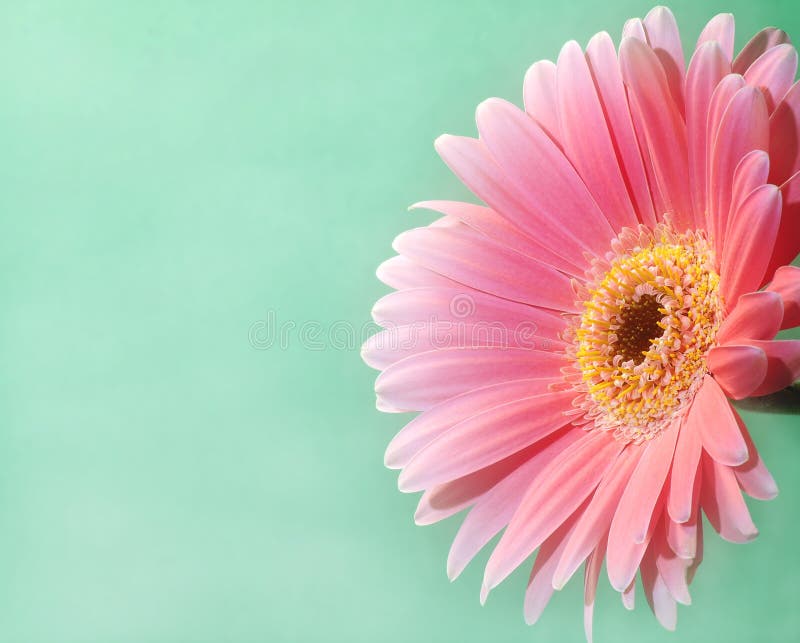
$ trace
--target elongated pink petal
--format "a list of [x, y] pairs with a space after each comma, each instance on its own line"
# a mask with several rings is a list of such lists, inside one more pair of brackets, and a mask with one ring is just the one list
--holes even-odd
[[720, 288], [725, 301], [736, 301], [741, 294], [758, 290], [763, 281], [770, 255], [769, 251], [774, 245], [780, 223], [781, 209], [781, 194], [775, 186], [767, 184], [758, 188], [749, 195], [733, 215], [721, 260], [721, 271]]
[[743, 399], [750, 396], [763, 382], [767, 372], [768, 363], [766, 354], [758, 348], [744, 345], [729, 344], [725, 346], [714, 347], [709, 352], [707, 360], [709, 370], [718, 384], [725, 392], [727, 396], [733, 399]]
[[767, 268], [767, 274], [774, 273], [779, 267], [792, 263], [800, 252], [800, 171], [780, 186], [783, 205], [781, 218], [772, 255]]
[[667, 509], [669, 516], [676, 522], [680, 523], [688, 521], [691, 517], [695, 499], [695, 488], [699, 485], [698, 477], [700, 456], [702, 451], [701, 428], [698, 423], [699, 415], [690, 411], [683, 420], [676, 445], [671, 472]]
[[645, 17], [643, 21], [648, 41], [662, 65], [674, 101], [679, 110], [683, 112], [683, 90], [685, 62], [679, 30], [673, 14], [667, 7], [659, 6], [652, 9]]
[[767, 290], [741, 295], [729, 315], [721, 325], [717, 335], [718, 344], [723, 345], [743, 339], [768, 340], [773, 338], [781, 328], [781, 324], [784, 317], [784, 306], [783, 301], [778, 293]]
[[700, 49], [705, 43], [716, 41], [729, 64], [729, 67], [733, 57], [734, 45], [735, 25], [734, 16], [729, 13], [721, 13], [713, 17], [702, 30], [697, 42], [696, 49]]
[[527, 490], [537, 483], [541, 474], [552, 460], [577, 441], [585, 436], [585, 432], [580, 429], [570, 428], [557, 433], [541, 442], [541, 447], [533, 457], [500, 482], [479, 500], [466, 517], [452, 543], [447, 563], [447, 575], [452, 581], [460, 574], [472, 558], [502, 529], [508, 524]]
[[414, 518], [417, 525], [427, 525], [440, 521], [475, 503], [478, 499], [514, 471], [538, 454], [546, 445], [534, 444], [511, 455], [495, 463], [466, 475], [430, 488], [421, 497]]
[[580, 174], [591, 194], [615, 231], [619, 232], [622, 228], [635, 226], [638, 221], [627, 192], [598, 95], [584, 54], [577, 42], [571, 40], [562, 48], [557, 64], [558, 106], [562, 139], [565, 153]]
[[573, 529], [577, 518], [580, 513], [580, 508], [575, 514], [569, 518], [544, 541], [540, 547], [533, 565], [525, 594], [524, 607], [525, 620], [528, 625], [532, 625], [536, 623], [542, 614], [554, 591], [551, 578], [567, 538]]
[[770, 160], [768, 153], [762, 150], [756, 149], [744, 155], [738, 164], [733, 175], [732, 191], [729, 212], [735, 212], [741, 205], [749, 194], [768, 180]]
[[672, 98], [662, 66], [652, 49], [637, 39], [624, 38], [620, 47], [620, 62], [624, 80], [628, 88], [633, 110], [637, 112], [649, 147], [659, 190], [667, 210], [673, 214], [677, 225], [681, 231], [694, 223], [693, 205], [688, 188], [688, 156], [685, 125], [680, 113]]
[[647, 38], [642, 20], [639, 18], [633, 18], [626, 21], [623, 26], [622, 33], [622, 38], [633, 38], [645, 43], [647, 42]]
[[781, 329], [791, 328], [800, 325], [800, 267], [790, 266], [784, 266], [779, 268], [775, 273], [772, 281], [767, 288], [768, 291], [776, 292], [781, 297], [783, 305], [783, 316], [781, 324]]
[[727, 244], [727, 235], [732, 234], [731, 228], [735, 223], [730, 209], [735, 170], [744, 156], [754, 150], [767, 150], [769, 142], [768, 114], [763, 95], [754, 87], [744, 87], [736, 93], [730, 101], [720, 121], [713, 144], [710, 160], [710, 177], [709, 192], [711, 208], [716, 220], [714, 231], [721, 236], [720, 241]]
[[758, 531], [753, 523], [732, 469], [714, 460], [704, 453], [702, 466], [703, 472], [703, 483], [701, 491], [701, 500], [703, 509], [715, 530], [726, 540], [737, 543], [749, 542], [758, 535]]
[[551, 138], [555, 142], [560, 145], [561, 135], [557, 106], [556, 85], [556, 65], [550, 60], [541, 60], [533, 64], [526, 73], [523, 86], [523, 96], [525, 111], [532, 116], [539, 125]]
[[630, 611], [634, 609], [635, 605], [635, 592], [636, 584], [634, 580], [621, 594], [621, 600], [625, 608]]
[[615, 48], [608, 33], [600, 32], [590, 39], [586, 51], [586, 55], [600, 100], [602, 104], [614, 145], [628, 190], [641, 222], [649, 226], [655, 226], [657, 220], [653, 206], [653, 202], [645, 168], [637, 141]]
[[607, 533], [620, 499], [631, 474], [638, 462], [643, 449], [635, 447], [625, 449], [614, 463], [607, 475], [603, 478], [578, 523], [565, 548], [553, 577], [553, 584], [556, 589], [562, 589], [584, 560], [599, 543], [603, 535]]
[[696, 423], [700, 428], [701, 437], [704, 449], [716, 461], [727, 466], [737, 466], [747, 461], [748, 455], [746, 444], [739, 430], [738, 425], [731, 406], [721, 388], [710, 375], [706, 375], [702, 385], [696, 395], [689, 414], [696, 416]]
[[551, 463], [541, 477], [541, 483], [529, 490], [489, 560], [485, 571], [484, 586], [489, 589], [495, 587], [530, 555], [584, 500], [595, 488], [605, 472], [620, 452], [623, 445], [606, 432], [592, 431], [565, 451]]
[[740, 74], [744, 74], [751, 65], [765, 52], [772, 48], [782, 44], [790, 42], [789, 36], [784, 31], [772, 27], [768, 27], [755, 34], [747, 44], [743, 48], [733, 63], [733, 72]]
[[376, 381], [375, 388], [379, 401], [391, 407], [408, 410], [425, 410], [447, 399], [474, 389], [506, 381], [530, 378], [554, 378], [560, 375], [562, 367], [567, 364], [564, 356], [554, 353], [524, 349], [510, 349], [506, 350], [453, 348], [436, 350], [411, 356], [395, 363], [380, 374]]
[[678, 557], [669, 545], [666, 539], [666, 524], [660, 524], [654, 533], [651, 545], [652, 554], [655, 559], [656, 567], [670, 594], [677, 602], [686, 605], [691, 605], [691, 600], [687, 580], [687, 572], [690, 562], [685, 559]]
[[770, 112], [774, 109], [776, 104], [781, 100], [794, 82], [798, 62], [797, 53], [793, 46], [787, 43], [776, 46], [768, 50], [752, 63], [743, 75], [748, 84], [759, 88], [764, 94]]
[[718, 43], [711, 41], [699, 47], [691, 59], [686, 80], [686, 122], [688, 141], [689, 165], [689, 178], [692, 189], [696, 218], [695, 222], [700, 228], [704, 226], [703, 216], [698, 216], [705, 211], [708, 195], [706, 170], [708, 151], [711, 141], [708, 140], [709, 132], [707, 124], [711, 100], [715, 87], [730, 71], [730, 62], [725, 56]]
[[376, 274], [379, 280], [389, 286], [396, 289], [402, 289], [431, 286], [448, 287], [464, 287], [456, 282], [419, 265], [406, 257], [400, 256], [395, 256], [381, 263], [377, 270]]
[[[536, 224], [564, 237], [563, 242], [597, 253], [606, 248], [614, 234], [607, 220], [578, 174], [564, 155], [536, 123], [511, 103], [496, 98], [483, 101], [476, 110], [476, 121], [481, 138], [499, 165], [524, 196], [532, 211], [529, 217]], [[562, 224], [565, 218], [571, 221], [569, 228]], [[573, 231], [581, 231], [577, 236]]]
[[495, 241], [519, 253], [533, 258], [579, 278], [583, 278], [584, 274], [567, 261], [535, 239], [530, 237], [518, 227], [509, 220], [487, 207], [468, 203], [453, 201], [426, 201], [414, 204], [408, 209], [427, 208], [457, 218], [468, 226]]
[[800, 170], [800, 81], [791, 87], [770, 116], [770, 141], [769, 152], [771, 168], [769, 181], [779, 186]]
[[601, 570], [606, 547], [605, 541], [602, 541], [592, 552], [586, 562], [584, 580], [584, 629], [587, 640], [587, 643], [592, 643], [593, 639], [593, 616], [597, 585], [599, 580]]
[[677, 608], [675, 599], [671, 595], [665, 582], [659, 573], [655, 560], [655, 555], [654, 551], [648, 551], [643, 558], [641, 568], [642, 585], [647, 601], [660, 624], [667, 630], [674, 631], [677, 623]]
[[694, 491], [693, 508], [689, 520], [682, 522], [677, 522], [667, 517], [667, 529], [666, 533], [667, 541], [670, 547], [675, 553], [679, 557], [689, 561], [694, 560], [697, 553], [698, 535], [700, 527], [699, 516], [699, 502], [701, 485], [701, 481], [699, 478]]
[[436, 438], [411, 459], [400, 475], [397, 486], [403, 491], [416, 491], [460, 477], [492, 464], [536, 442], [564, 426], [568, 421], [564, 414], [570, 407], [575, 394], [571, 391], [547, 393], [506, 403], [465, 419]]
[[766, 375], [761, 385], [753, 392], [752, 396], [768, 395], [792, 384], [795, 380], [800, 379], [800, 340], [788, 340], [758, 341], [752, 340], [743, 343], [757, 347], [766, 353], [768, 362]]
[[739, 427], [747, 445], [750, 457], [747, 462], [734, 469], [734, 473], [741, 489], [751, 497], [761, 500], [770, 500], [777, 496], [778, 488], [776, 483], [760, 456], [740, 415], [734, 410]]
[[535, 395], [545, 394], [557, 379], [546, 378], [542, 379], [527, 379], [504, 382], [472, 390], [444, 401], [418, 416], [397, 433], [387, 448], [385, 456], [385, 465], [390, 468], [401, 468], [407, 464], [414, 455], [440, 435], [455, 425], [488, 409]]
[[[548, 265], [521, 254], [470, 230], [465, 226], [445, 228], [430, 226], [407, 231], [398, 236], [392, 244], [397, 252], [434, 271], [462, 284], [509, 300], [561, 310], [574, 310], [575, 306], [569, 278]], [[492, 256], [492, 262], [480, 261], [486, 256]], [[529, 279], [523, 280], [518, 279], [519, 274], [526, 274]]]
[[714, 168], [714, 149], [720, 124], [732, 99], [746, 84], [742, 76], [735, 74], [728, 74], [715, 87], [708, 107], [706, 141], [707, 145], [706, 162], [706, 172], [707, 200], [705, 208], [706, 228], [710, 235], [719, 258], [722, 252], [725, 228], [719, 229], [722, 218], [715, 209], [718, 190], [711, 188], [712, 182], [712, 171], [719, 172], [719, 167]]
[[375, 322], [386, 329], [409, 325], [435, 325], [441, 322], [454, 325], [470, 323], [482, 325], [488, 330], [499, 324], [516, 332], [548, 338], [556, 345], [564, 342], [559, 338], [567, 326], [564, 317], [558, 312], [509, 301], [479, 292], [469, 288], [421, 287], [392, 292], [379, 300], [373, 308], [372, 315]]
[[542, 212], [538, 202], [529, 198], [531, 190], [524, 191], [507, 176], [481, 141], [466, 137], [442, 135], [435, 142], [436, 150], [444, 161], [466, 186], [490, 207], [525, 232], [528, 236], [535, 237], [540, 244], [552, 249], [562, 258], [578, 269], [586, 269], [587, 263], [584, 254], [586, 248], [571, 232], [556, 228], [547, 212]]
[[663, 487], [672, 462], [679, 429], [676, 422], [647, 444], [639, 462], [626, 487], [613, 518], [609, 539], [609, 547], [618, 547], [620, 542], [643, 543], [647, 537], [648, 529], [652, 521], [654, 509]]

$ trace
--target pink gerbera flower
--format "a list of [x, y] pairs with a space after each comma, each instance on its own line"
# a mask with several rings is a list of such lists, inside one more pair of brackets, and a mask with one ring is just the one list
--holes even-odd
[[626, 22], [618, 53], [607, 32], [595, 35], [584, 52], [575, 41], [565, 44], [556, 63], [540, 60], [529, 69], [524, 82], [524, 111], [500, 99], [488, 99], [477, 108], [478, 139], [446, 135], [436, 140], [436, 149], [453, 171], [486, 206], [436, 200], [416, 205], [445, 215], [433, 224], [401, 234], [393, 244], [399, 255], [379, 267], [378, 278], [398, 290], [378, 301], [372, 313], [384, 330], [364, 344], [363, 359], [382, 372], [376, 382], [379, 409], [390, 412], [421, 411], [388, 445], [386, 465], [403, 469], [398, 483], [402, 491], [422, 491], [416, 521], [426, 525], [471, 507], [451, 547], [447, 573], [454, 579], [483, 546], [505, 529], [486, 566], [481, 599], [538, 549], [525, 598], [525, 619], [535, 622], [553, 593], [584, 564], [586, 634], [590, 638], [594, 596], [603, 560], [611, 584], [631, 608], [637, 571], [651, 608], [665, 628], [676, 626], [676, 603], [689, 604], [688, 586], [702, 558], [702, 513], [725, 540], [747, 542], [758, 534], [741, 493], [769, 500], [778, 492], [731, 400], [766, 395], [791, 385], [800, 375], [800, 341], [774, 339], [779, 330], [800, 324], [800, 269], [788, 266], [800, 249], [800, 84], [794, 84], [798, 55], [784, 32], [771, 28], [758, 33], [734, 59], [734, 17], [718, 14], [704, 27], [686, 71], [676, 20], [667, 8]]

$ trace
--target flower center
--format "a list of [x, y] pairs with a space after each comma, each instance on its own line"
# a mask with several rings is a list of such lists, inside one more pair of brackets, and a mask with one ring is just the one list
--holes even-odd
[[655, 437], [677, 416], [684, 411], [706, 371], [705, 358], [714, 341], [723, 313], [713, 253], [704, 236], [696, 231], [678, 235], [664, 224], [654, 230], [625, 230], [612, 245], [613, 251], [603, 260], [597, 260], [579, 294], [583, 302], [583, 313], [574, 321], [572, 349], [579, 375], [575, 384], [585, 395], [580, 406], [599, 429], [615, 431], [615, 436], [622, 440], [639, 442]]

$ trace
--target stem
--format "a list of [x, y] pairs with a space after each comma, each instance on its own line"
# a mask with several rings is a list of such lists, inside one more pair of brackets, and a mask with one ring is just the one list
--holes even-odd
[[800, 415], [800, 382], [796, 382], [795, 384], [775, 393], [765, 396], [742, 399], [733, 402], [736, 407], [750, 411], [756, 411], [792, 415]]

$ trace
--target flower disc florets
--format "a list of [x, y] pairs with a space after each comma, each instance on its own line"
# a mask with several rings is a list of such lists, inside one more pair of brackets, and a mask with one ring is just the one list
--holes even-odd
[[694, 231], [678, 234], [665, 225], [652, 231], [642, 227], [637, 230], [625, 230], [612, 244], [612, 252], [603, 260], [596, 261], [588, 277], [586, 286], [579, 289], [583, 312], [577, 317], [572, 330], [574, 356], [579, 373], [576, 384], [585, 394], [579, 405], [599, 429], [613, 430], [619, 439], [636, 442], [650, 439], [658, 434], [685, 409], [706, 372], [705, 355], [714, 344], [717, 330], [724, 316], [713, 253], [704, 234]]

